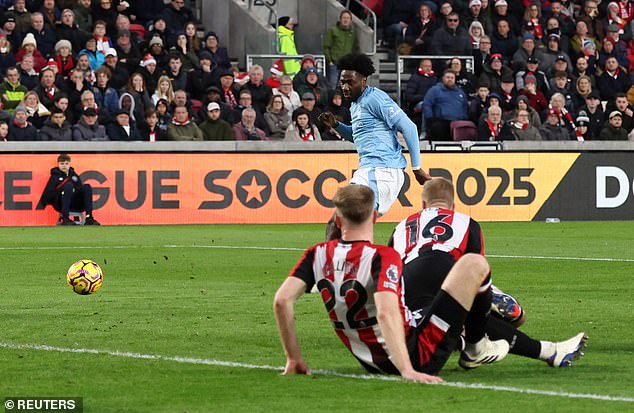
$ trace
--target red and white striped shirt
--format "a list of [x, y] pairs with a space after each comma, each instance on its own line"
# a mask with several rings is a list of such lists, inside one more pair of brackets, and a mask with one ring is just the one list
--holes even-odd
[[338, 336], [354, 356], [364, 364], [387, 373], [399, 373], [389, 359], [386, 345], [377, 321], [377, 311], [374, 299], [374, 292], [390, 291], [399, 297], [400, 311], [405, 329], [406, 337], [409, 336], [412, 317], [404, 302], [402, 279], [402, 263], [398, 253], [391, 248], [370, 243], [366, 241], [351, 241], [333, 240], [310, 247], [289, 275], [303, 279], [309, 290], [315, 283], [320, 292], [330, 318]]

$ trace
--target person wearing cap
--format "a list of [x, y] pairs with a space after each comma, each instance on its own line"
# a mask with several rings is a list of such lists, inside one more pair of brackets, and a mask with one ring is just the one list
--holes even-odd
[[291, 121], [291, 115], [284, 106], [283, 96], [274, 93], [267, 108], [264, 118], [269, 128], [269, 133], [268, 135], [271, 140], [283, 140], [285, 136], [285, 133]]
[[615, 97], [614, 101], [607, 103], [605, 113], [608, 114], [615, 110], [619, 111], [622, 116], [622, 122], [621, 126], [629, 133], [634, 129], [634, 112], [628, 100], [627, 94], [623, 93], [617, 93]]
[[[283, 16], [278, 19], [277, 26], [277, 33], [279, 45], [279, 53], [287, 55], [296, 55], [298, 54], [296, 45], [294, 28], [297, 23], [291, 16]], [[294, 77], [301, 70], [300, 62], [296, 59], [284, 59], [284, 72], [292, 77]]]
[[493, 24], [488, 10], [483, 8], [482, 1], [480, 0], [470, 0], [468, 4], [468, 8], [465, 12], [461, 20], [464, 22], [465, 27], [470, 27], [472, 23], [476, 21], [481, 23], [483, 27], [483, 35], [486, 33], [493, 33]]
[[221, 118], [221, 106], [216, 102], [211, 102], [206, 106], [207, 118], [198, 126], [202, 132], [204, 140], [211, 141], [230, 141], [235, 140], [233, 129], [230, 124]]
[[0, 33], [4, 34], [5, 38], [10, 44], [12, 48], [16, 48], [16, 50], [22, 39], [22, 32], [18, 31], [16, 27], [16, 23], [15, 18], [11, 17], [7, 17], [2, 24], [0, 28]]
[[58, 223], [60, 225], [75, 225], [75, 222], [70, 219], [70, 211], [82, 212], [86, 211], [85, 225], [101, 225], [93, 216], [93, 194], [91, 185], [87, 184], [83, 184], [79, 175], [71, 165], [71, 158], [67, 153], [62, 153], [57, 158], [57, 166], [50, 169], [50, 177], [44, 189], [36, 208], [39, 210], [44, 209], [48, 204], [52, 205], [55, 210], [61, 213]]
[[137, 44], [131, 40], [131, 34], [129, 30], [120, 30], [117, 34], [115, 40], [114, 48], [117, 52], [118, 58], [118, 62], [124, 65], [128, 71], [128, 73], [133, 73], [138, 70], [141, 62], [141, 53]]
[[539, 130], [544, 141], [565, 141], [570, 140], [570, 135], [568, 131], [560, 125], [561, 119], [561, 113], [558, 109], [550, 108], [547, 113], [546, 122], [542, 124]]
[[316, 100], [315, 96], [312, 92], [308, 91], [302, 94], [301, 99], [301, 107], [308, 111], [310, 115], [311, 119], [311, 124], [318, 125], [320, 128], [320, 133], [322, 128], [325, 129], [326, 125], [319, 121], [319, 116], [324, 112], [321, 108], [316, 105]]
[[37, 129], [32, 124], [28, 122], [28, 117], [26, 109], [24, 106], [17, 106], [14, 111], [12, 120], [9, 125], [9, 133], [7, 137], [7, 141], [37, 141]]
[[622, 115], [620, 111], [615, 110], [610, 113], [608, 119], [608, 123], [601, 131], [596, 140], [611, 141], [628, 141], [628, 134], [626, 130], [622, 127]]
[[585, 105], [579, 108], [579, 114], [582, 110], [589, 118], [589, 125], [590, 133], [595, 139], [603, 128], [605, 121], [605, 116], [598, 92], [592, 91], [586, 98]]
[[[315, 57], [310, 54], [306, 54], [301, 61], [300, 65], [301, 69], [295, 76], [290, 76], [293, 80], [293, 89], [297, 91], [301, 85], [305, 84], [305, 78], [307, 73], [309, 69], [313, 68], [317, 69]], [[318, 76], [320, 85], [324, 87], [328, 87], [327, 81], [318, 70], [317, 72]]]
[[555, 18], [549, 18], [547, 21], [547, 28], [545, 39], [546, 48], [542, 49], [542, 54], [540, 58], [541, 67], [545, 70], [553, 65], [558, 56], [563, 55], [568, 62], [570, 68], [570, 60], [568, 56], [565, 52], [566, 49], [567, 51], [569, 39], [565, 36], [562, 37], [559, 27], [559, 21]]
[[55, 108], [51, 113], [50, 118], [45, 121], [38, 133], [38, 140], [45, 141], [72, 141], [72, 129], [70, 123], [66, 119], [64, 112], [60, 108]]
[[111, 141], [140, 141], [142, 138], [137, 128], [135, 123], [131, 121], [129, 112], [122, 108], [115, 111], [113, 118], [115, 120], [107, 125], [106, 130], [108, 137]]
[[451, 11], [446, 18], [446, 23], [439, 28], [434, 32], [430, 48], [430, 53], [438, 55], [470, 55], [472, 50], [471, 42], [466, 29], [460, 26], [460, 17], [458, 13]]
[[202, 132], [199, 128], [197, 124], [190, 119], [187, 107], [183, 106], [177, 106], [174, 110], [174, 115], [171, 122], [168, 124], [167, 133], [167, 139], [171, 141], [203, 141], [203, 136]]
[[632, 37], [628, 23], [627, 14], [627, 6], [623, 7], [623, 15], [618, 0], [608, 2], [606, 15], [602, 21], [603, 25], [606, 30], [606, 36], [614, 36], [617, 38], [623, 35], [625, 41], [629, 42]]
[[503, 20], [508, 21], [511, 37], [516, 38], [520, 33], [522, 26], [516, 16], [521, 16], [524, 10], [520, 2], [519, 5], [516, 1], [496, 0], [489, 0], [492, 5], [491, 10], [490, 10], [493, 26], [499, 28], [499, 22]]
[[530, 56], [526, 62], [526, 68], [517, 72], [515, 78], [515, 82], [517, 90], [521, 90], [525, 88], [525, 81], [528, 76], [531, 75], [535, 78], [537, 89], [541, 91], [545, 95], [549, 93], [550, 86], [547, 78], [544, 72], [540, 68], [540, 60], [535, 56]]
[[309, 91], [315, 98], [315, 103], [317, 107], [321, 110], [328, 104], [329, 100], [329, 89], [325, 87], [319, 83], [319, 77], [316, 68], [311, 68], [307, 70], [304, 82], [299, 85], [297, 89], [298, 94], [302, 96]]
[[93, 107], [87, 107], [82, 112], [79, 122], [73, 126], [73, 131], [72, 133], [73, 141], [107, 141], [108, 137], [104, 126], [99, 124], [97, 110]]
[[219, 76], [219, 80], [221, 92], [221, 101], [226, 105], [229, 110], [233, 110], [238, 104], [239, 90], [234, 81], [234, 76], [233, 72], [229, 70], [225, 70], [220, 72]]
[[597, 88], [599, 91], [602, 100], [613, 101], [617, 93], [627, 93], [632, 83], [626, 71], [620, 68], [617, 59], [614, 57], [610, 57], [606, 60], [604, 72], [597, 78]]
[[328, 82], [332, 88], [336, 88], [338, 84], [339, 72], [336, 66], [336, 62], [343, 56], [349, 53], [358, 51], [359, 47], [357, 35], [353, 23], [353, 13], [349, 10], [345, 9], [340, 12], [338, 21], [335, 25], [330, 27], [327, 31], [323, 41], [323, 52], [326, 58], [326, 70]]
[[109, 85], [117, 91], [123, 89], [127, 84], [129, 80], [130, 75], [125, 65], [118, 61], [118, 54], [116, 48], [112, 47], [105, 52], [105, 62], [102, 67], [106, 67], [110, 70], [111, 74]]
[[590, 119], [584, 111], [580, 111], [577, 116], [575, 120], [576, 125], [579, 132], [584, 141], [588, 141], [595, 139], [590, 128]]
[[12, 113], [22, 100], [28, 91], [28, 90], [25, 86], [21, 84], [19, 70], [13, 66], [6, 69], [5, 78], [4, 82], [0, 84], [0, 98], [4, 109]]
[[205, 34], [203, 45], [199, 53], [199, 57], [204, 50], [211, 54], [213, 63], [222, 70], [227, 70], [231, 68], [231, 63], [228, 55], [228, 51], [226, 47], [220, 46], [218, 37], [216, 33], [212, 31], [210, 31]]
[[[560, 53], [562, 54], [557, 55], [554, 62], [546, 71], [546, 76], [550, 79], [554, 78], [556, 73], [561, 72], [565, 72], [569, 78], [571, 77], [572, 69], [569, 58], [566, 54]], [[552, 87], [552, 80], [551, 82], [550, 82]]]
[[513, 72], [510, 68], [503, 64], [503, 56], [497, 52], [490, 55], [489, 62], [484, 65], [483, 72], [479, 79], [479, 83], [487, 83], [489, 86], [491, 91], [500, 91], [501, 89], [502, 78], [513, 77]]

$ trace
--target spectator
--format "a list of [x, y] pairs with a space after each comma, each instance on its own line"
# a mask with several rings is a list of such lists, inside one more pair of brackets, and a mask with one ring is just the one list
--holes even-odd
[[163, 40], [159, 36], [154, 36], [149, 42], [149, 54], [155, 59], [159, 72], [163, 72], [168, 69], [169, 60], [169, 56], [165, 49], [165, 45]]
[[423, 114], [426, 120], [431, 140], [451, 140], [449, 127], [451, 122], [457, 120], [468, 120], [468, 103], [467, 98], [464, 93], [455, 83], [456, 76], [454, 72], [450, 70], [445, 70], [442, 77], [442, 82], [435, 85], [426, 94], [423, 105]]
[[601, 99], [610, 101], [614, 99], [617, 93], [626, 93], [631, 86], [631, 82], [627, 74], [619, 68], [618, 60], [614, 57], [609, 57], [606, 61], [605, 70], [597, 80], [597, 86], [601, 96]]
[[479, 120], [487, 109], [489, 105], [489, 99], [490, 91], [487, 83], [483, 83], [479, 85], [479, 86], [475, 97], [470, 101], [469, 106], [469, 118], [474, 124], [478, 124]]
[[576, 60], [576, 64], [573, 70], [573, 75], [579, 77], [584, 75], [589, 77], [591, 81], [592, 87], [595, 88], [596, 86], [596, 80], [594, 75], [595, 71], [595, 67], [590, 67], [587, 60], [583, 55]]
[[536, 42], [540, 42], [544, 35], [544, 29], [542, 26], [542, 22], [541, 3], [537, 0], [532, 0], [528, 6], [525, 10], [523, 17], [524, 24], [525, 28], [529, 28], [530, 33], [532, 33], [534, 37]]
[[515, 78], [516, 89], [521, 90], [525, 88], [526, 78], [531, 74], [535, 79], [537, 89], [545, 95], [550, 93], [550, 86], [547, 77], [543, 71], [539, 70], [540, 64], [540, 60], [534, 56], [530, 56], [526, 62], [526, 68], [523, 70], [517, 71]]
[[73, 141], [107, 141], [108, 137], [106, 134], [106, 128], [98, 123], [98, 118], [96, 109], [93, 107], [86, 107], [83, 111], [79, 122], [73, 126], [73, 131], [72, 133]]
[[252, 104], [260, 114], [266, 112], [266, 107], [270, 101], [272, 94], [272, 88], [263, 82], [264, 78], [264, 75], [262, 67], [258, 65], [253, 65], [249, 71], [249, 80], [243, 88], [251, 92], [252, 100]]
[[146, 25], [156, 20], [163, 10], [165, 6], [164, 1], [148, 0], [135, 0], [130, 2], [130, 15], [132, 20], [136, 23]]
[[557, 93], [562, 94], [565, 99], [565, 106], [568, 111], [574, 111], [571, 83], [567, 76], [566, 72], [560, 71], [561, 72], [556, 72], [554, 77], [551, 81], [551, 96]]
[[573, 106], [577, 112], [581, 107], [585, 105], [586, 100], [589, 95], [593, 91], [592, 86], [591, 80], [588, 76], [582, 75], [577, 78], [575, 85], [575, 89], [572, 94], [572, 100]]
[[[599, 54], [597, 59], [594, 59], [594, 63], [600, 67], [605, 67], [606, 62], [609, 57], [615, 57], [620, 65], [628, 70], [630, 66], [630, 62], [628, 56], [624, 50], [617, 50], [616, 46], [616, 41], [611, 37], [604, 37], [602, 44], [603, 46]], [[594, 70], [591, 71], [594, 73]]]
[[272, 140], [283, 140], [285, 136], [285, 133], [291, 121], [291, 116], [284, 106], [282, 95], [273, 95], [264, 115], [266, 121], [270, 132], [268, 136]]
[[61, 21], [55, 25], [56, 38], [58, 39], [55, 48], [55, 52], [58, 53], [58, 45], [60, 40], [64, 40], [70, 43], [69, 51], [79, 51], [85, 43], [85, 39], [88, 35], [88, 33], [81, 30], [75, 22], [75, 13], [70, 9], [64, 9], [61, 16]]
[[82, 112], [81, 99], [82, 94], [86, 91], [90, 91], [91, 87], [89, 82], [84, 78], [84, 72], [76, 68], [70, 75], [70, 77], [65, 81], [63, 87], [68, 98], [71, 115], [67, 111], [67, 119], [73, 123], [75, 123], [72, 121], [78, 119]]
[[[494, 7], [491, 13], [492, 22], [494, 26], [498, 28], [498, 33], [500, 28], [499, 22], [506, 21], [511, 34], [511, 37], [516, 38], [520, 33], [521, 26], [519, 22], [515, 17], [514, 13], [510, 12], [509, 5], [506, 0], [494, 0]], [[502, 53], [505, 57], [507, 56], [503, 53]], [[494, 44], [495, 46], [495, 39]]]
[[160, 76], [160, 72], [156, 70], [157, 68], [157, 63], [153, 56], [147, 53], [140, 64], [141, 68], [140, 67], [139, 71], [144, 78], [148, 94], [153, 94], [157, 86], [158, 80]]
[[0, 73], [5, 73], [7, 68], [11, 67], [16, 65], [16, 61], [15, 56], [12, 50], [12, 45], [7, 39], [6, 34], [0, 32]]
[[150, 142], [161, 141], [167, 140], [167, 131], [158, 127], [159, 118], [156, 112], [152, 107], [145, 112], [145, 122], [143, 122], [139, 129], [139, 133], [141, 137], [141, 140]]
[[484, 65], [490, 61], [491, 51], [491, 40], [489, 36], [485, 35], [480, 38], [479, 47], [480, 48], [472, 50], [472, 54], [474, 58], [474, 71], [476, 76], [480, 77], [484, 69]]
[[[295, 91], [299, 91], [301, 85], [306, 83], [305, 82], [306, 75], [309, 69], [313, 68], [317, 69], [316, 63], [315, 59], [313, 55], [308, 54], [303, 57], [301, 61], [300, 68], [301, 66], [300, 72], [296, 76], [292, 77], [293, 81], [293, 88]], [[328, 87], [327, 80], [318, 72], [319, 84], [324, 87]]]
[[511, 62], [514, 55], [518, 49], [518, 41], [514, 34], [511, 31], [510, 24], [507, 18], [501, 19], [497, 22], [496, 30], [491, 37], [492, 41], [492, 49], [494, 53], [501, 54], [505, 62]]
[[502, 109], [498, 106], [493, 106], [488, 109], [488, 113], [487, 117], [481, 120], [478, 125], [478, 141], [497, 141], [514, 140], [515, 138], [508, 123], [504, 122], [502, 118]]
[[[433, 69], [432, 62], [430, 59], [422, 59], [417, 70], [410, 78], [407, 83], [403, 96], [404, 106], [410, 111], [422, 112], [422, 105], [427, 91], [438, 82], [438, 78]], [[423, 129], [424, 125], [420, 128]]]
[[614, 111], [610, 113], [608, 120], [608, 124], [601, 131], [598, 140], [613, 140], [628, 141], [628, 134], [626, 130], [622, 127], [622, 116], [620, 111]]
[[168, 45], [168, 38], [171, 39], [171, 35], [168, 33], [165, 19], [159, 15], [150, 27], [150, 30], [146, 31], [144, 38], [145, 39], [140, 48], [144, 50], [149, 48], [149, 43], [154, 37], [159, 37], [163, 45]]
[[234, 79], [234, 75], [232, 71], [225, 71], [220, 73], [219, 79], [221, 88], [221, 99], [224, 104], [231, 110], [235, 109], [238, 105], [238, 94], [239, 92], [235, 84]]
[[584, 141], [594, 140], [594, 137], [589, 127], [589, 123], [590, 119], [584, 111], [580, 111], [575, 121], [578, 130], [580, 134]]
[[501, 89], [502, 78], [513, 78], [513, 71], [502, 63], [503, 57], [500, 53], [495, 53], [490, 56], [490, 62], [484, 66], [483, 72], [479, 79], [479, 83], [487, 83], [491, 91], [500, 91]]
[[97, 80], [95, 84], [92, 88], [93, 93], [98, 107], [101, 112], [105, 112], [110, 116], [118, 110], [118, 104], [119, 96], [117, 91], [110, 86], [111, 71], [105, 67], [101, 67], [95, 72]]
[[144, 119], [144, 115], [148, 109], [154, 109], [155, 106], [148, 94], [143, 76], [137, 72], [131, 75], [127, 85], [126, 91], [130, 94], [134, 101], [134, 118], [140, 120]]
[[265, 131], [255, 126], [256, 114], [255, 110], [252, 108], [245, 108], [242, 112], [241, 120], [233, 126], [234, 135], [236, 140], [242, 140], [240, 141], [248, 140], [263, 141], [268, 140]]
[[171, 141], [203, 141], [203, 136], [202, 132], [196, 124], [191, 121], [187, 108], [184, 106], [177, 106], [174, 110], [174, 115], [172, 121], [168, 124], [167, 133], [167, 139]]
[[180, 56], [175, 53], [171, 53], [169, 59], [169, 65], [168, 69], [163, 72], [163, 75], [167, 77], [171, 83], [173, 90], [187, 90], [187, 79], [188, 81], [187, 73], [183, 69], [183, 65]]
[[138, 141], [142, 140], [141, 136], [134, 122], [131, 121], [129, 112], [125, 109], [120, 109], [114, 113], [114, 121], [107, 125], [107, 135], [111, 141]]
[[72, 132], [70, 123], [66, 121], [65, 113], [61, 109], [55, 108], [52, 112], [50, 117], [44, 124], [39, 132], [38, 138], [42, 141], [72, 141]]
[[467, 32], [468, 32], [472, 49], [479, 49], [480, 42], [481, 38], [485, 35], [484, 29], [482, 25], [479, 21], [473, 21], [469, 26]]
[[527, 69], [527, 63], [529, 58], [539, 59], [541, 53], [540, 53], [536, 47], [535, 38], [532, 33], [524, 33], [522, 40], [521, 46], [514, 54], [512, 60], [512, 67], [515, 73], [516, 72]]
[[9, 127], [9, 132], [7, 138], [8, 141], [37, 141], [37, 131], [35, 127], [28, 122], [27, 113], [25, 107], [21, 106], [17, 106], [14, 112], [12, 121]]
[[293, 82], [289, 76], [285, 75], [280, 78], [279, 88], [273, 90], [273, 93], [282, 96], [285, 108], [289, 114], [301, 106], [301, 99], [299, 95], [293, 88]]
[[318, 74], [316, 68], [311, 68], [307, 70], [305, 80], [297, 89], [298, 94], [302, 96], [308, 92], [312, 93], [316, 100], [316, 105], [321, 111], [328, 104], [329, 100], [329, 89], [321, 85], [320, 86]]
[[579, 14], [578, 21], [582, 21], [585, 22], [588, 29], [589, 35], [598, 39], [601, 39], [605, 37], [605, 31], [602, 23], [599, 18], [598, 4], [598, 0], [586, 0], [583, 6], [583, 10]]
[[615, 109], [621, 113], [622, 122], [621, 126], [629, 133], [634, 129], [634, 118], [633, 120], [634, 113], [631, 108], [627, 99], [626, 95], [622, 93], [618, 93], [615, 98], [614, 102], [609, 102], [606, 108], [606, 113], [612, 113]]
[[22, 62], [26, 56], [31, 56], [33, 60], [33, 68], [37, 74], [44, 66], [47, 63], [37, 48], [37, 42], [34, 37], [32, 33], [27, 33], [21, 43], [22, 47], [17, 51], [16, 58], [16, 62]]
[[[326, 111], [331, 113], [337, 121], [346, 124], [351, 124], [351, 116], [349, 108], [343, 104], [343, 95], [340, 90], [336, 90], [332, 93], [330, 104], [326, 107]], [[330, 128], [322, 122], [319, 122], [324, 126], [323, 131], [320, 128], [320, 132], [322, 140], [343, 140], [343, 138], [339, 132], [335, 128]]]
[[218, 37], [215, 32], [211, 31], [206, 34], [205, 39], [201, 52], [206, 51], [210, 53], [213, 61], [215, 65], [221, 69], [226, 70], [231, 67], [231, 63], [229, 59], [227, 48], [219, 46], [219, 41]]
[[479, 22], [482, 26], [482, 34], [489, 33], [493, 33], [493, 24], [491, 21], [491, 16], [489, 15], [489, 11], [482, 7], [482, 0], [470, 0], [468, 6], [469, 6], [462, 19], [466, 27], [471, 27], [472, 22]]
[[[142, 40], [138, 33], [134, 32], [130, 32], [130, 24], [130, 20], [127, 16], [123, 14], [119, 14], [116, 18], [115, 25], [116, 26], [114, 31], [108, 32], [111, 36], [111, 39], [114, 39], [115, 35], [123, 31], [128, 31], [130, 33], [131, 39], [134, 43], [138, 43], [142, 41]], [[120, 5], [124, 3], [122, 2]]]
[[306, 92], [302, 95], [301, 102], [302, 106], [300, 106], [310, 113], [311, 123], [312, 124], [324, 127], [326, 126], [318, 119], [320, 114], [322, 113], [322, 110], [317, 107], [315, 97], [311, 92]]
[[[92, 14], [95, 22], [93, 27], [95, 28], [99, 24], [103, 26], [103, 33], [107, 32], [110, 33], [116, 33], [116, 19], [118, 14], [116, 8], [119, 3], [119, 0], [94, 0], [92, 8]], [[101, 49], [100, 47], [100, 51], [104, 52], [108, 48]]]
[[590, 44], [594, 46], [595, 52], [599, 45], [596, 39], [589, 35], [589, 31], [587, 26], [584, 21], [580, 20], [576, 22], [576, 31], [574, 36], [570, 40], [571, 55], [581, 55], [587, 44]]
[[182, 64], [181, 71], [186, 74], [199, 66], [199, 59], [193, 49], [188, 42], [187, 37], [184, 32], [181, 31], [176, 33], [176, 45], [171, 48], [170, 57], [170, 70], [173, 70], [171, 66], [171, 61], [174, 55], [178, 56]]
[[570, 38], [573, 34], [575, 27], [573, 21], [570, 17], [563, 5], [561, 0], [554, 0], [550, 2], [551, 4], [549, 19], [554, 19], [558, 21], [559, 27], [563, 36]]
[[531, 123], [531, 117], [528, 110], [524, 109], [519, 109], [516, 115], [512, 124], [511, 129], [512, 133], [516, 140], [525, 141], [541, 141], [542, 137], [539, 131], [538, 127]]
[[116, 40], [114, 48], [117, 52], [118, 58], [118, 62], [124, 65], [128, 73], [133, 73], [138, 70], [138, 67], [141, 61], [141, 53], [136, 43], [131, 40], [131, 32], [128, 30], [120, 30], [117, 34]]
[[[546, 48], [542, 52], [540, 59], [541, 67], [546, 68], [550, 68], [545, 70], [547, 73], [554, 65], [556, 60], [564, 60], [567, 64], [567, 72], [571, 66], [571, 62], [569, 57], [561, 48], [562, 39], [558, 31], [554, 32], [548, 33], [546, 38], [547, 40]], [[557, 19], [550, 19], [556, 23]]]
[[57, 73], [59, 73], [64, 79], [68, 78], [69, 74], [73, 70], [75, 66], [75, 62], [72, 56], [72, 46], [70, 41], [63, 39], [58, 41], [55, 45], [55, 56], [54, 61], [57, 68]]
[[510, 115], [511, 119], [516, 119], [517, 115], [520, 110], [524, 110], [528, 112], [529, 116], [529, 121], [530, 125], [539, 128], [541, 125], [541, 119], [539, 114], [534, 108], [529, 105], [528, 98], [524, 95], [519, 95], [516, 101], [516, 105], [514, 109]]
[[593, 91], [586, 97], [586, 101], [585, 106], [581, 107], [579, 112], [580, 114], [582, 110], [589, 118], [589, 134], [594, 138], [598, 137], [600, 133], [603, 128], [605, 122], [604, 117], [604, 113], [603, 108], [601, 104], [598, 92]]
[[[125, 110], [128, 115], [130, 119], [130, 123], [137, 123], [137, 118], [135, 114], [136, 110], [136, 105], [133, 96], [129, 93], [123, 92], [119, 98], [119, 109]], [[143, 116], [139, 116], [138, 120], [143, 121]]]
[[221, 112], [219, 103], [212, 102], [207, 105], [207, 118], [200, 126], [201, 132], [202, 130], [204, 140], [213, 141], [230, 141], [235, 140], [233, 129], [229, 123], [220, 118]]
[[2, 120], [1, 122], [0, 120], [0, 142], [5, 142], [8, 140], [9, 128], [9, 127], [6, 121]]
[[285, 133], [284, 141], [290, 142], [313, 141], [321, 141], [320, 133], [317, 127], [310, 121], [310, 114], [305, 108], [300, 108], [293, 112], [292, 119], [292, 123], [290, 123]]
[[199, 53], [202, 47], [201, 40], [197, 35], [197, 27], [195, 22], [189, 20], [186, 24], [183, 29], [189, 46], [195, 53]]
[[53, 27], [45, 27], [45, 23], [43, 13], [36, 12], [31, 15], [31, 28], [28, 33], [33, 34], [39, 50], [43, 56], [52, 56], [54, 53], [54, 46], [57, 40]]
[[87, 32], [91, 32], [93, 27], [93, 19], [91, 7], [91, 0], [78, 0], [72, 10], [73, 10], [75, 16], [75, 20], [80, 30]]
[[162, 98], [158, 100], [155, 108], [158, 118], [158, 122], [157, 127], [162, 130], [167, 134], [167, 130], [170, 123], [172, 119], [172, 115], [169, 111], [169, 103], [164, 99]]
[[182, 106], [186, 107], [190, 118], [193, 121], [195, 121], [195, 114], [193, 110], [191, 102], [188, 98], [187, 93], [183, 90], [179, 89], [174, 91], [174, 101], [170, 106], [170, 110], [173, 114], [175, 107]]
[[28, 120], [36, 129], [40, 129], [48, 118], [50, 114], [49, 109], [40, 102], [38, 95], [35, 91], [28, 91], [18, 106], [22, 106], [26, 111]]
[[[279, 53], [287, 55], [296, 55], [298, 54], [295, 42], [295, 36], [294, 27], [296, 23], [290, 16], [283, 16], [278, 19], [278, 27]], [[299, 71], [301, 67], [298, 63], [296, 59], [288, 59], [284, 61], [284, 72], [292, 77], [294, 77]]]
[[17, 33], [26, 33], [31, 26], [31, 14], [26, 8], [26, 0], [15, 0], [13, 3], [13, 7], [8, 10], [6, 15], [6, 19], [13, 18], [15, 22], [15, 27], [14, 31]]
[[88, 57], [89, 61], [90, 69], [95, 71], [105, 63], [105, 55], [97, 50], [97, 43], [93, 36], [86, 40], [85, 49], [83, 49], [79, 52], [78, 63], [81, 56], [84, 55]]
[[403, 32], [408, 28], [408, 23], [416, 13], [416, 2], [413, 0], [385, 0], [383, 4], [382, 15], [382, 20], [385, 32], [385, 39], [389, 41], [392, 46], [395, 46], [402, 42], [403, 38]]
[[130, 77], [129, 73], [126, 68], [123, 64], [118, 62], [118, 56], [116, 48], [109, 48], [105, 54], [105, 62], [102, 67], [108, 68], [110, 70], [111, 76], [109, 83], [110, 86], [117, 91], [122, 90], [126, 86], [128, 82]]
[[264, 82], [273, 90], [277, 89], [279, 86], [280, 77], [284, 75], [283, 60], [279, 59], [274, 61], [271, 66], [269, 70], [270, 76]]
[[456, 75], [456, 85], [460, 87], [467, 95], [471, 97], [475, 94], [476, 85], [476, 81], [472, 74], [466, 71], [461, 60], [455, 57], [449, 60], [447, 68], [453, 71]]
[[470, 55], [472, 51], [471, 41], [467, 32], [463, 27], [460, 27], [460, 19], [458, 13], [452, 12], [447, 17], [445, 26], [444, 24], [434, 32], [432, 43], [430, 46], [430, 53], [438, 55]]
[[155, 106], [159, 99], [163, 99], [167, 100], [168, 104], [172, 104], [174, 100], [174, 94], [172, 84], [167, 76], [164, 75], [159, 78], [158, 85], [155, 92], [151, 98]]
[[[17, 49], [17, 47], [20, 43], [24, 34], [16, 29], [16, 23], [15, 18], [10, 16], [5, 19], [3, 24], [2, 24], [0, 32], [4, 34], [8, 42], [11, 43], [12, 48]], [[30, 23], [30, 17], [29, 19], [29, 25]]]
[[25, 86], [21, 84], [19, 72], [16, 67], [10, 67], [6, 69], [5, 81], [0, 85], [0, 96], [2, 105], [7, 112], [13, 113], [14, 110], [23, 99], [28, 90]]
[[337, 88], [339, 77], [339, 71], [335, 65], [341, 57], [349, 53], [358, 51], [358, 41], [356, 32], [353, 25], [353, 16], [350, 10], [345, 9], [340, 12], [338, 22], [327, 30], [323, 43], [323, 50], [326, 60], [327, 67], [326, 68], [327, 77], [330, 87]]
[[161, 14], [165, 21], [171, 36], [175, 35], [176, 31], [181, 30], [187, 22], [195, 20], [193, 13], [185, 5], [184, 0], [171, 0], [169, 4], [164, 9]]
[[54, 106], [51, 112], [59, 108], [64, 113], [67, 123], [68, 121], [71, 125], [74, 124], [74, 119], [72, 116], [72, 111], [69, 110], [69, 106], [70, 102], [68, 96], [63, 93], [59, 93], [55, 98], [54, 102]]
[[570, 137], [568, 131], [560, 126], [560, 110], [552, 108], [548, 110], [546, 121], [539, 129], [543, 140], [548, 141], [561, 141], [570, 140]]

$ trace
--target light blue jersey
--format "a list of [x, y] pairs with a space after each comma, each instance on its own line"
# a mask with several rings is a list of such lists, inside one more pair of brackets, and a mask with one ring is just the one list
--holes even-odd
[[352, 122], [352, 126], [339, 123], [336, 129], [345, 139], [353, 141], [360, 156], [359, 168], [370, 167], [405, 168], [407, 163], [397, 139], [397, 130], [401, 131], [405, 139], [410, 155], [413, 169], [420, 167], [420, 147], [417, 130], [414, 124], [394, 101], [382, 90], [368, 86], [357, 100], [353, 102], [350, 109]]

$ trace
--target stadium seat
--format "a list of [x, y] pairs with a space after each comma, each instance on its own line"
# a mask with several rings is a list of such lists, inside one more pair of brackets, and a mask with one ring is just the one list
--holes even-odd
[[450, 133], [454, 141], [472, 140], [473, 141], [477, 140], [477, 129], [474, 123], [470, 121], [453, 121], [450, 125]]
[[193, 99], [190, 100], [192, 107], [192, 109], [194, 113], [198, 113], [198, 111], [202, 108], [203, 104], [203, 102], [199, 100]]
[[364, 0], [361, 2], [377, 14], [376, 15], [380, 17], [382, 13], [382, 11], [384, 0]]
[[145, 34], [146, 30], [144, 26], [140, 24], [130, 24], [129, 29], [132, 32], [137, 33], [140, 39], [144, 39]]

